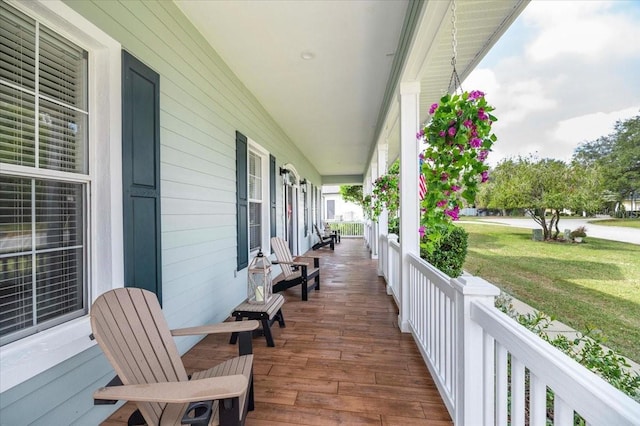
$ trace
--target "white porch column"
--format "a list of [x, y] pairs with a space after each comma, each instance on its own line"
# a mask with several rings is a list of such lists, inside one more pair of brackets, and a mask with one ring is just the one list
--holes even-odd
[[[373, 223], [369, 218], [365, 218], [364, 240], [368, 249], [370, 246], [371, 233], [370, 231]], [[372, 194], [372, 183], [370, 177], [367, 175], [365, 175], [365, 180], [363, 184], [363, 196]], [[368, 206], [369, 209], [372, 206]]]
[[[371, 259], [378, 259], [379, 247], [379, 241], [378, 237], [379, 233], [379, 221], [373, 221], [372, 224], [372, 240], [370, 245], [371, 253]], [[370, 173], [370, 179], [373, 184], [379, 175], [379, 168], [377, 160], [377, 157], [374, 157], [369, 169]]]
[[419, 128], [419, 104], [420, 82], [414, 82], [400, 83], [400, 177], [400, 255], [401, 259], [400, 276], [400, 301], [399, 326], [402, 332], [409, 332], [408, 319], [409, 302], [408, 298], [409, 278], [408, 274], [409, 266], [408, 253], [419, 255], [419, 236], [418, 231], [419, 225], [418, 182], [418, 144], [416, 138], [416, 134]]
[[[377, 151], [378, 177], [379, 177], [387, 173], [387, 156], [388, 148], [386, 143], [384, 144], [379, 144]], [[379, 217], [378, 224], [378, 233], [376, 237], [379, 243], [380, 236], [388, 234], [388, 211], [385, 207], [382, 211]], [[389, 259], [381, 259], [379, 256], [378, 263], [378, 276], [384, 276], [383, 266], [383, 262], [387, 262]], [[388, 252], [384, 254], [388, 256]]]

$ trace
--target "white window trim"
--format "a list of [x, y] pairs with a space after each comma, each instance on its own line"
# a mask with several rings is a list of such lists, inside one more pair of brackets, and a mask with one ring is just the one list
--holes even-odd
[[[250, 138], [248, 138], [248, 151], [253, 153], [260, 157], [261, 161], [262, 180], [261, 178], [262, 185], [261, 234], [261, 242], [260, 247], [264, 254], [270, 254], [270, 190], [269, 186], [270, 182], [269, 175], [270, 171], [269, 156], [269, 151], [265, 149]], [[258, 250], [250, 250], [249, 256], [252, 257], [258, 253]], [[247, 167], [247, 172], [249, 171], [249, 167]], [[249, 156], [248, 154], [247, 159], [248, 161]]]
[[[100, 294], [110, 289], [124, 286], [122, 202], [121, 119], [121, 45], [85, 18], [58, 0], [41, 0], [30, 2], [20, 2], [9, 0], [9, 4], [38, 20], [49, 28], [72, 41], [89, 52], [89, 167], [91, 180], [87, 224], [90, 236], [87, 247], [89, 290], [88, 305]], [[89, 338], [91, 331], [88, 315], [0, 347], [0, 394], [5, 391], [47, 370], [95, 345]]]

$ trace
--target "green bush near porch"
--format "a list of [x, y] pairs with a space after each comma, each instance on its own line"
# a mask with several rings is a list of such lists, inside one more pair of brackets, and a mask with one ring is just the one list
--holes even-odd
[[463, 271], [463, 266], [467, 253], [468, 239], [468, 235], [464, 228], [455, 226], [439, 240], [436, 241], [433, 252], [429, 253], [425, 246], [421, 243], [420, 253], [420, 257], [451, 277], [457, 277], [461, 275]]
[[580, 331], [599, 329], [607, 340], [603, 343], [634, 361], [640, 362], [640, 261], [640, 245], [589, 238], [588, 243], [576, 244], [553, 242], [541, 243], [531, 241], [531, 230], [491, 225], [461, 224], [469, 234], [469, 247], [464, 268], [470, 273], [483, 278], [538, 310], [550, 315]]

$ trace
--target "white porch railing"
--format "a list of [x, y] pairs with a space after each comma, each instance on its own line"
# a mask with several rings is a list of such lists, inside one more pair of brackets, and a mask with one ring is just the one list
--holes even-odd
[[364, 230], [365, 226], [364, 222], [358, 221], [341, 221], [327, 220], [326, 222], [330, 225], [332, 230], [340, 232], [341, 237], [364, 237]]
[[[402, 297], [409, 297], [407, 318], [411, 332], [456, 425], [574, 425], [576, 414], [585, 419], [588, 425], [640, 425], [640, 404], [526, 329], [494, 307], [494, 298], [499, 293], [496, 287], [478, 277], [466, 276], [453, 280], [415, 255], [408, 255], [409, 269], [402, 274], [407, 281], [407, 294], [402, 294], [399, 269], [400, 259], [399, 245], [393, 237], [380, 236], [380, 250], [387, 258], [382, 260], [384, 278], [399, 308]], [[547, 389], [553, 394], [553, 407], [547, 407]]]

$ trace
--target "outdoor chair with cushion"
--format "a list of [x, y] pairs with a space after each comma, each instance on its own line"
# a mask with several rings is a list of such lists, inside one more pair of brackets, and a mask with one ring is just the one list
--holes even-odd
[[282, 238], [274, 237], [271, 240], [271, 245], [277, 259], [271, 263], [280, 265], [282, 273], [273, 279], [273, 292], [280, 292], [295, 286], [301, 285], [302, 299], [304, 301], [308, 300], [308, 289], [315, 289], [317, 292], [320, 288], [320, 277], [319, 258], [315, 257], [306, 257], [298, 256], [294, 258], [291, 253], [287, 244]]
[[178, 336], [241, 332], [248, 335], [250, 345], [250, 333], [260, 325], [257, 321], [232, 322], [174, 330], [169, 330], [156, 295], [146, 290], [135, 288], [119, 288], [107, 292], [98, 297], [91, 307], [91, 318], [92, 334], [114, 369], [122, 385], [109, 386], [98, 389], [93, 395], [97, 404], [115, 400], [125, 400], [135, 402], [138, 409], [129, 419], [129, 424], [168, 425], [244, 425], [247, 411], [253, 409], [253, 354], [247, 354], [232, 358], [207, 370], [193, 373], [189, 378], [186, 372], [173, 337]]

